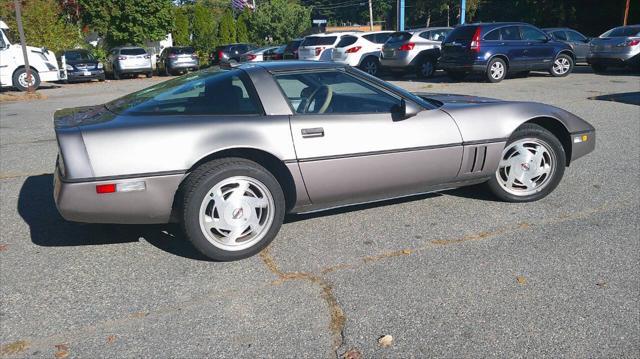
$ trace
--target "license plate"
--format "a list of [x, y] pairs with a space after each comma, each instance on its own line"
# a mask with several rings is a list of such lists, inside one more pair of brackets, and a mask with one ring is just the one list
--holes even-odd
[[391, 58], [395, 56], [395, 52], [393, 51], [384, 51], [383, 53], [384, 57], [389, 58]]
[[83, 74], [85, 76], [91, 76], [91, 72], [89, 71], [84, 71]]

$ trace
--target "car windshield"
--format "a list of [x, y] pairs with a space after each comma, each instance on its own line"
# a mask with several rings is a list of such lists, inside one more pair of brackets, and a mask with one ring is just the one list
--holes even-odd
[[203, 85], [204, 81], [219, 76], [229, 73], [240, 73], [238, 69], [229, 71], [225, 70], [195, 72], [188, 75], [175, 78], [152, 86], [109, 102], [105, 104], [106, 109], [118, 114], [129, 112], [138, 112], [136, 108], [139, 104], [148, 107], [150, 102], [161, 100], [167, 96], [175, 96], [181, 94], [188, 98], [190, 92], [194, 91], [198, 92]]
[[85, 51], [68, 51], [64, 53], [65, 59], [68, 61], [91, 61], [96, 59], [89, 52]]
[[627, 27], [620, 27], [612, 29], [600, 35], [601, 38], [614, 37], [621, 37], [640, 36], [640, 26], [629, 26]]
[[306, 38], [305, 38], [300, 46], [310, 46], [327, 45], [331, 45], [336, 41], [337, 37], [338, 36], [310, 36]]
[[172, 48], [171, 51], [172, 54], [191, 54], [195, 53], [195, 49], [192, 47], [178, 47], [176, 48]]
[[12, 33], [9, 29], [0, 29], [0, 31], [2, 31], [9, 42], [10, 43], [12, 44], [15, 43], [13, 34]]
[[121, 49], [120, 52], [121, 55], [142, 55], [146, 54], [146, 51], [144, 49], [140, 48], [128, 48], [126, 49]]

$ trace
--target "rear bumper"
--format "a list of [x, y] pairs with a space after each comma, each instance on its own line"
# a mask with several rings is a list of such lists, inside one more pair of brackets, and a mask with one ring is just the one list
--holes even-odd
[[99, 70], [94, 70], [86, 71], [90, 74], [85, 76], [84, 71], [68, 71], [67, 74], [67, 80], [70, 81], [76, 81], [96, 79], [104, 79], [105, 75], [104, 71], [101, 69]]
[[438, 64], [438, 68], [442, 69], [446, 71], [456, 71], [474, 73], [485, 73], [487, 66], [486, 62], [467, 62], [469, 63], [451, 62], [443, 61], [441, 60]]
[[[81, 182], [70, 182], [63, 179], [57, 166], [54, 175], [54, 199], [58, 210], [62, 217], [69, 221], [95, 223], [141, 224], [168, 223], [170, 220], [174, 196], [180, 183], [185, 175], [183, 174], [151, 176], [113, 180], [101, 180]], [[140, 182], [144, 182], [146, 187], [143, 191], [121, 192], [102, 194], [96, 193], [96, 185], [114, 183]]]
[[174, 69], [194, 69], [199, 67], [199, 65], [198, 61], [191, 61], [189, 62], [183, 62], [169, 63], [169, 68]]
[[640, 65], [640, 52], [630, 53], [596, 52], [593, 53], [590, 53], [587, 57], [587, 63], [592, 64], [597, 64], [614, 66], [635, 65]]

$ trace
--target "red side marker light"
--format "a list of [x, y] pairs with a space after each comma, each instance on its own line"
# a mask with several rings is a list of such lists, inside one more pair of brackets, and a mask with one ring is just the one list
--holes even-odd
[[111, 193], [115, 193], [116, 191], [116, 185], [114, 184], [103, 184], [101, 185], [96, 185], [96, 193], [100, 194]]

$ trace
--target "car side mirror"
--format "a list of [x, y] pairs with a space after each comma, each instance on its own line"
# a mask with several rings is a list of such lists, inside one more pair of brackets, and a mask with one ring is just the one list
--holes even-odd
[[399, 121], [404, 120], [415, 116], [424, 109], [419, 106], [411, 101], [407, 101], [404, 99], [402, 99], [399, 105], [396, 106], [396, 109], [393, 114], [393, 121]]

